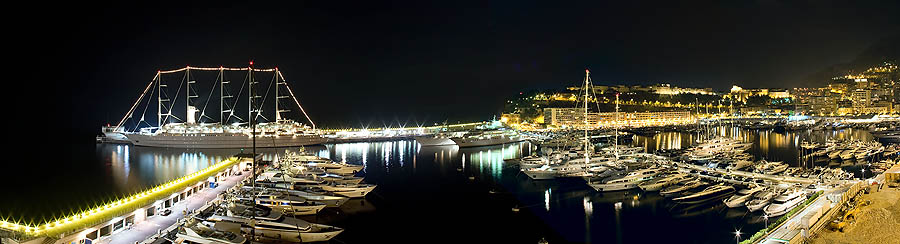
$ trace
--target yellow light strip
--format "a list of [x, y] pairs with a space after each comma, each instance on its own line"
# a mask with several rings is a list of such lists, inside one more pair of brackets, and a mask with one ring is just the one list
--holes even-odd
[[[189, 183], [205, 179], [237, 162], [238, 158], [229, 158], [209, 167], [196, 172], [192, 173], [142, 192], [78, 213], [74, 215], [51, 221], [33, 226], [4, 221], [0, 221], [0, 228], [15, 231], [20, 231], [29, 235], [52, 234], [66, 233], [68, 230], [86, 227], [85, 224], [92, 225], [118, 216], [105, 216], [111, 214], [116, 215], [143, 207], [146, 203], [171, 194], [173, 190], [179, 190], [189, 185]], [[127, 206], [136, 204], [140, 204], [137, 206], [129, 206], [132, 208], [126, 210]]]

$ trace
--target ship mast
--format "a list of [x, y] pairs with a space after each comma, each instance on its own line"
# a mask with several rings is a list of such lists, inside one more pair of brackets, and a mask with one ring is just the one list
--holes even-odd
[[279, 91], [279, 87], [282, 83], [279, 79], [279, 74], [277, 66], [275, 69], [276, 70], [274, 75], [276, 76], [275, 79], [275, 119], [276, 123], [281, 122], [281, 118], [280, 114], [279, 105], [280, 96]]
[[224, 91], [224, 86], [227, 82], [224, 81], [224, 67], [220, 67], [219, 75], [220, 85], [220, 124], [223, 125], [226, 123], [224, 113], [225, 112], [224, 105], [224, 98], [225, 100]]
[[589, 164], [589, 160], [590, 153], [592, 149], [590, 149], [590, 143], [588, 133], [588, 125], [589, 127], [588, 118], [588, 110], [587, 106], [589, 97], [588, 94], [590, 87], [590, 76], [589, 78], [590, 71], [587, 69], [585, 69], [584, 90], [583, 116], [584, 126], [584, 144], [583, 148], [585, 151], [584, 155], [585, 159], [585, 163], [584, 170], [587, 171], [587, 165]]
[[248, 80], [249, 78], [248, 87], [248, 120], [255, 120], [255, 119], [252, 115], [253, 110], [252, 103], [254, 98], [253, 94], [253, 90], [252, 88], [254, 83], [253, 80], [253, 75], [252, 62], [250, 62], [250, 66], [248, 69]]
[[619, 94], [617, 91], [616, 95], [615, 106], [615, 115], [614, 136], [614, 153], [615, 161], [617, 164], [619, 156], [618, 151], [618, 135], [619, 113]]
[[186, 121], [185, 120], [186, 124], [187, 124], [191, 123], [190, 118], [192, 117], [191, 113], [193, 113], [191, 107], [191, 83], [195, 82], [196, 81], [192, 81], [190, 74], [190, 66], [188, 66], [185, 72], [186, 72], [186, 76], [187, 80], [186, 85], [186, 107], [185, 105], [186, 111], [186, 115], [185, 119], [189, 121]]

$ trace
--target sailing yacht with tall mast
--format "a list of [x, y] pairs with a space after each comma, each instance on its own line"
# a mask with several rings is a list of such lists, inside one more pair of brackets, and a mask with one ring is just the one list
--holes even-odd
[[[258, 138], [256, 147], [288, 147], [321, 144], [326, 141], [304, 110], [279, 69], [254, 69], [252, 66], [244, 68], [215, 68], [187, 67], [175, 70], [159, 71], [130, 109], [115, 127], [107, 128], [103, 131], [105, 136], [120, 141], [124, 137], [128, 142], [137, 146], [184, 148], [247, 148], [251, 146], [252, 136]], [[218, 72], [204, 103], [193, 101], [202, 98], [196, 90], [198, 73]], [[286, 117], [287, 110], [282, 104], [285, 99], [296, 105], [312, 126], [299, 123]], [[230, 82], [225, 74], [234, 72], [247, 74], [236, 97], [226, 87]], [[263, 92], [256, 88], [257, 80], [256, 75], [272, 73], [271, 82]], [[146, 120], [146, 114], [155, 95], [156, 101], [157, 122], [155, 126]], [[216, 122], [207, 113], [212, 98], [218, 95], [219, 118]], [[173, 97], [165, 78], [173, 74], [182, 76]], [[275, 105], [270, 116], [274, 113], [274, 121], [269, 121], [263, 114], [264, 110], [263, 105], [268, 101]], [[237, 112], [238, 103], [245, 103], [247, 107], [247, 118], [240, 118]], [[176, 102], [185, 108], [184, 119], [178, 117], [175, 113]], [[246, 125], [251, 122], [262, 121], [255, 132]], [[185, 90], [182, 103], [178, 101], [181, 90]], [[142, 111], [137, 121], [135, 112]], [[274, 90], [274, 96], [270, 96], [270, 90]], [[218, 94], [215, 91], [218, 85]], [[260, 97], [259, 93], [266, 94]]]

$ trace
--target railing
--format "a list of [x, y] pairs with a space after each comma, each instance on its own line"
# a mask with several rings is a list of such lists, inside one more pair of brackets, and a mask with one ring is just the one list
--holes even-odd
[[767, 227], [762, 229], [756, 233], [748, 239], [739, 243], [742, 244], [747, 244], [756, 243], [769, 234], [771, 232], [768, 230], [776, 230], [782, 226], [786, 221], [793, 217], [794, 214], [800, 212], [804, 209], [811, 203], [812, 203], [818, 199], [818, 197], [822, 195], [823, 191], [818, 191], [800, 205], [797, 206]]

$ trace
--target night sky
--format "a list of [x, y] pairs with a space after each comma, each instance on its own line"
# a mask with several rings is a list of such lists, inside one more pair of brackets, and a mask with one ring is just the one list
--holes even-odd
[[314, 120], [325, 127], [368, 126], [379, 127], [383, 124], [484, 120], [501, 112], [503, 99], [525, 89], [560, 88], [580, 82], [584, 68], [591, 68], [594, 81], [604, 84], [648, 84], [668, 82], [681, 86], [727, 88], [734, 84], [749, 87], [791, 87], [809, 74], [835, 64], [847, 62], [871, 45], [900, 31], [900, 4], [896, 1], [732, 1], [686, 4], [676, 1], [557, 2], [492, 1], [424, 3], [419, 1], [400, 3], [326, 1], [322, 3], [305, 1], [292, 3], [212, 4], [160, 3], [137, 5], [105, 5], [37, 6], [19, 9], [27, 15], [7, 21], [7, 60], [15, 63], [7, 67], [16, 86], [16, 96], [33, 93], [36, 97], [18, 99], [14, 110], [17, 118], [38, 122], [37, 127], [97, 133], [100, 125], [118, 121], [157, 70], [193, 66], [245, 66], [252, 59], [258, 67], [280, 67]]

